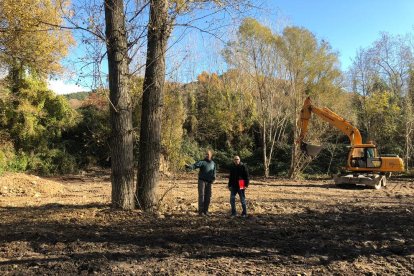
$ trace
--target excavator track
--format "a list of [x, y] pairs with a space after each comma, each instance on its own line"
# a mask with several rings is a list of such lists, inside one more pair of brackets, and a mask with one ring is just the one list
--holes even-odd
[[356, 185], [364, 185], [371, 188], [376, 189], [381, 189], [381, 187], [386, 186], [386, 177], [385, 175], [377, 174], [341, 174], [343, 175], [338, 175], [334, 177], [334, 181], [337, 186], [353, 184]]

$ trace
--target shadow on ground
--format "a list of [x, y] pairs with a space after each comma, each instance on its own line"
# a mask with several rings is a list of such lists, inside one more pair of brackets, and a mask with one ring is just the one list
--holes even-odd
[[[220, 212], [208, 217], [197, 217], [191, 214], [177, 214], [163, 218], [138, 212], [112, 211], [109, 206], [97, 204], [80, 205], [69, 205], [51, 204], [35, 208], [0, 208], [0, 215], [3, 219], [0, 228], [0, 271], [16, 265], [26, 267], [36, 266], [55, 267], [64, 262], [68, 271], [82, 268], [82, 264], [98, 263], [102, 270], [112, 261], [162, 259], [166, 258], [203, 259], [235, 258], [243, 260], [261, 260], [271, 264], [279, 265], [297, 259], [301, 262], [315, 262], [321, 266], [339, 260], [351, 261], [362, 256], [406, 256], [414, 253], [414, 218], [410, 210], [402, 208], [368, 209], [345, 205], [340, 206], [334, 211], [326, 212], [310, 211], [298, 214], [287, 215], [281, 214], [264, 214], [243, 219], [239, 218], [231, 219]], [[85, 213], [88, 219], [81, 219]], [[17, 250], [21, 256], [16, 259]]]

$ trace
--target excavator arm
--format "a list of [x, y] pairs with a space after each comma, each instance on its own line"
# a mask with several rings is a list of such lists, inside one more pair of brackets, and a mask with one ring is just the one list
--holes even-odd
[[351, 145], [357, 145], [362, 144], [362, 137], [359, 130], [355, 127], [349, 122], [334, 112], [327, 108], [320, 108], [313, 106], [311, 102], [310, 97], [305, 100], [301, 111], [299, 124], [300, 130], [299, 139], [299, 143], [302, 144], [305, 137], [308, 131], [308, 125], [311, 118], [312, 113], [316, 114], [320, 118], [339, 130], [343, 133], [347, 135], [350, 140]]

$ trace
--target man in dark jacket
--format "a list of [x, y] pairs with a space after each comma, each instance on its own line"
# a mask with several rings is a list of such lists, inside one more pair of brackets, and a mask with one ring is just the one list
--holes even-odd
[[235, 202], [236, 194], [239, 195], [242, 206], [242, 216], [245, 217], [247, 216], [247, 213], [245, 197], [245, 190], [249, 184], [249, 175], [248, 170], [245, 164], [241, 163], [239, 156], [234, 156], [234, 165], [231, 167], [230, 172], [228, 187], [231, 193], [230, 195], [231, 213], [232, 216], [236, 216], [236, 207]]
[[198, 183], [198, 211], [200, 216], [204, 215], [207, 216], [208, 214], [208, 209], [210, 204], [210, 200], [212, 192], [212, 184], [216, 178], [216, 166], [212, 158], [212, 153], [209, 149], [206, 153], [205, 159], [198, 161], [192, 165], [186, 165], [187, 168], [192, 170], [198, 168], [199, 168]]

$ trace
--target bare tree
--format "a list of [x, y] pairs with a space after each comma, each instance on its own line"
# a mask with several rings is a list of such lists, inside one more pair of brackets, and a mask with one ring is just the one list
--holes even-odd
[[[404, 131], [399, 131], [400, 137], [404, 139], [405, 143], [404, 147], [399, 147], [404, 154], [405, 161], [409, 162], [410, 151], [413, 132], [412, 103], [409, 96], [411, 87], [411, 73], [413, 61], [413, 49], [409, 36], [392, 36], [386, 33], [382, 33], [380, 38], [374, 42], [371, 46], [366, 49], [361, 49], [357, 54], [350, 71], [351, 75], [352, 89], [356, 94], [361, 106], [359, 126], [370, 136], [383, 134], [386, 126], [393, 128], [404, 128]], [[387, 92], [391, 94], [389, 105], [396, 104], [402, 111], [405, 116], [399, 116], [400, 122], [389, 121], [385, 120], [378, 122], [377, 116], [373, 116], [366, 111], [369, 109], [368, 103], [379, 94]], [[393, 146], [397, 146], [396, 140], [392, 140], [396, 143], [383, 143], [383, 145]]]
[[269, 29], [253, 19], [249, 18], [244, 20], [239, 29], [237, 40], [228, 44], [225, 54], [226, 59], [229, 64], [234, 66], [249, 76], [254, 87], [251, 92], [256, 100], [257, 116], [257, 120], [260, 127], [260, 131], [264, 172], [265, 177], [269, 177], [270, 173], [270, 167], [274, 151], [276, 147], [283, 139], [288, 121], [289, 113], [288, 101], [284, 91], [285, 87], [285, 67], [278, 47], [280, 38]]
[[407, 43], [406, 39], [400, 36], [393, 37], [386, 33], [383, 33], [380, 39], [374, 42], [373, 47], [369, 49], [372, 62], [378, 75], [387, 82], [388, 86], [395, 95], [401, 95], [403, 91], [403, 87], [407, 85], [407, 79], [413, 58], [412, 53]]
[[[354, 59], [350, 70], [349, 71], [350, 80], [352, 88], [351, 89], [361, 95], [360, 100], [361, 113], [362, 113], [364, 118], [368, 118], [367, 110], [367, 106], [366, 101], [372, 92], [373, 84], [375, 80], [375, 72], [373, 64], [371, 60], [370, 52], [363, 49], [359, 49]], [[363, 120], [358, 122], [361, 129], [369, 133], [370, 131], [370, 120]]]
[[414, 146], [412, 140], [413, 142], [414, 130], [414, 72], [410, 71], [410, 76], [408, 85], [408, 89], [405, 101], [405, 159], [406, 169], [408, 172], [409, 168], [410, 162], [413, 157], [413, 150]]
[[408, 168], [408, 164], [410, 157], [410, 148], [412, 147], [413, 119], [413, 110], [412, 101], [410, 97], [410, 74], [412, 69], [413, 59], [413, 54], [407, 39], [406, 37], [398, 36], [391, 36], [387, 33], [383, 33], [380, 39], [376, 41], [371, 49], [372, 53], [373, 61], [377, 69], [377, 73], [381, 78], [385, 80], [395, 97], [404, 99], [401, 108], [405, 114], [402, 118], [402, 122], [401, 123], [405, 129], [404, 134], [405, 141], [404, 152], [404, 158]]

